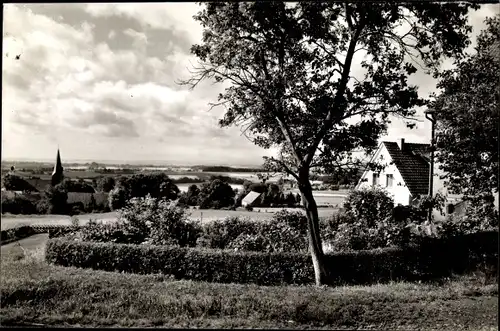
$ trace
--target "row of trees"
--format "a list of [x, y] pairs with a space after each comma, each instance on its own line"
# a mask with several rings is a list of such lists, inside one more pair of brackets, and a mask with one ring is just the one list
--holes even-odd
[[179, 198], [179, 202], [185, 205], [192, 206], [198, 206], [202, 209], [208, 209], [235, 208], [240, 207], [243, 199], [246, 195], [252, 191], [261, 193], [259, 200], [253, 205], [263, 207], [283, 206], [292, 207], [300, 205], [300, 195], [295, 195], [290, 191], [287, 195], [283, 190], [283, 186], [272, 183], [253, 183], [248, 181], [244, 181], [243, 188], [240, 192], [233, 190], [229, 184], [219, 179], [215, 179], [208, 183], [204, 183], [200, 188], [196, 185], [191, 185], [186, 192], [181, 194]]

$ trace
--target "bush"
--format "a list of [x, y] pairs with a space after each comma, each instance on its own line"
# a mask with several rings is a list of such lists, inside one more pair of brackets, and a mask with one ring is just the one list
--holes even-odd
[[109, 191], [108, 198], [109, 209], [113, 211], [121, 208], [125, 206], [126, 204], [126, 193], [124, 188], [122, 187], [116, 187]]
[[261, 234], [241, 234], [228, 244], [228, 248], [237, 251], [249, 251], [266, 252], [270, 251], [270, 239]]
[[391, 247], [395, 246], [400, 247], [416, 243], [420, 240], [421, 234], [417, 224], [413, 223], [409, 220], [397, 222], [391, 217], [376, 222], [370, 227], [364, 222], [355, 218], [352, 213], [343, 213], [341, 212], [326, 219], [321, 222], [321, 233], [325, 243], [330, 244], [335, 251], [358, 250], [362, 250]]
[[385, 190], [378, 188], [367, 188], [360, 190], [354, 190], [349, 193], [344, 202], [343, 207], [346, 214], [361, 222], [368, 227], [374, 227], [377, 221], [383, 220], [393, 215], [394, 204], [392, 199]]
[[234, 241], [239, 236], [243, 234], [250, 235], [256, 235], [260, 233], [259, 224], [248, 219], [241, 219], [238, 217], [227, 217], [222, 220], [216, 220], [202, 225], [203, 232], [196, 244], [201, 247], [205, 247], [215, 249], [224, 249], [228, 248], [230, 243]]
[[299, 212], [289, 212], [284, 210], [274, 214], [271, 220], [263, 222], [258, 222], [247, 219], [241, 219], [238, 217], [229, 217], [223, 220], [217, 220], [203, 225], [203, 233], [199, 239], [197, 245], [201, 247], [205, 247], [215, 249], [251, 249], [252, 251], [277, 252], [297, 252], [307, 250], [307, 225], [305, 216]]
[[[146, 274], [159, 273], [172, 275], [177, 279], [227, 283], [255, 283], [260, 285], [309, 284], [314, 282], [314, 273], [309, 254], [299, 253], [274, 253], [240, 252], [163, 246], [81, 242], [62, 239], [50, 239], [46, 247], [46, 260], [57, 265]], [[424, 245], [399, 249], [394, 248], [331, 254], [325, 256], [330, 284], [364, 284], [397, 280], [413, 281], [418, 280], [428, 280], [490, 268], [497, 271], [498, 257], [498, 232], [487, 232], [442, 240], [430, 239]]]
[[68, 210], [70, 210], [70, 215], [77, 215], [84, 214], [85, 212], [85, 204], [84, 206], [83, 202], [76, 202], [74, 203], [68, 204]]
[[94, 220], [90, 220], [87, 224], [80, 229], [80, 236], [83, 241], [96, 242], [103, 242], [126, 243], [142, 243], [142, 236], [138, 239], [132, 234], [125, 232], [123, 228], [119, 223], [115, 222], [105, 223], [101, 222], [97, 222]]
[[283, 209], [273, 214], [271, 221], [285, 224], [298, 231], [303, 235], [307, 235], [307, 217], [302, 213], [298, 211], [290, 211]]
[[197, 224], [188, 220], [187, 211], [174, 203], [164, 200], [155, 199], [148, 195], [142, 198], [132, 198], [125, 207], [120, 210], [117, 222], [107, 224], [91, 222], [81, 230], [83, 240], [101, 242], [130, 243], [140, 244], [145, 243], [157, 245], [168, 244], [184, 246], [195, 246], [197, 240], [201, 233], [201, 227]]

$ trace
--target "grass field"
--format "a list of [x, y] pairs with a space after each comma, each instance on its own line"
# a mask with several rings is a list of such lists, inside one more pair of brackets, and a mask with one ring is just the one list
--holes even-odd
[[250, 285], [222, 284], [172, 280], [163, 275], [138, 275], [59, 267], [45, 264], [43, 255], [46, 235], [39, 235], [19, 241], [21, 246], [14, 243], [3, 246], [0, 273], [2, 281], [0, 285], [1, 301], [0, 322], [2, 326], [24, 325], [51, 326], [104, 327], [229, 328], [346, 329], [441, 330], [497, 330], [498, 284], [483, 284], [479, 278], [464, 277], [439, 284], [395, 283], [384, 285], [319, 288], [308, 286], [265, 287]]
[[[271, 208], [256, 208], [257, 211], [252, 211], [240, 210], [236, 211], [226, 210], [215, 210], [211, 209], [207, 210], [190, 210], [190, 219], [195, 220], [201, 220], [204, 222], [212, 221], [218, 219], [222, 219], [229, 216], [234, 216], [247, 217], [252, 219], [261, 220], [270, 219], [273, 215], [273, 211], [278, 210]], [[1, 222], [1, 229], [4, 230], [23, 225], [71, 225], [71, 217], [66, 215], [2, 215]], [[97, 220], [101, 220], [107, 222], [116, 220], [117, 216], [117, 212], [111, 212], [107, 213], [98, 213], [79, 215], [75, 216], [78, 218], [81, 225], [86, 224], [90, 219]], [[320, 217], [328, 217], [339, 210], [335, 208], [320, 208], [318, 211]], [[304, 212], [300, 208], [295, 210]]]

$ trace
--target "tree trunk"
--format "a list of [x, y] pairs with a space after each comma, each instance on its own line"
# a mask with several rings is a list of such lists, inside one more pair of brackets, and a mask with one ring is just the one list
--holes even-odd
[[299, 185], [299, 189], [301, 193], [302, 201], [305, 208], [308, 222], [308, 229], [309, 249], [311, 254], [315, 275], [315, 280], [317, 287], [327, 283], [328, 277], [324, 261], [324, 255], [320, 236], [318, 211], [316, 203], [312, 193], [312, 188], [307, 175], [303, 179], [301, 175]]

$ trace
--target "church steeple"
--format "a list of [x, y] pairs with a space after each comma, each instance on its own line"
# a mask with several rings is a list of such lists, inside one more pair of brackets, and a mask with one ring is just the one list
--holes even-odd
[[59, 149], [58, 147], [57, 153], [57, 157], [56, 162], [52, 175], [52, 186], [54, 186], [58, 184], [62, 181], [63, 177], [63, 169], [61, 160], [60, 155]]

